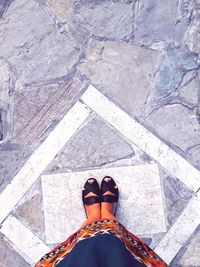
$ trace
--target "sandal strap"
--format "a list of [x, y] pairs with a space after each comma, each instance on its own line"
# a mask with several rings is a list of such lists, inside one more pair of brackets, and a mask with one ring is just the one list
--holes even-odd
[[118, 200], [118, 195], [112, 196], [114, 195], [103, 195], [102, 198], [102, 202], [113, 203], [117, 202]]
[[91, 196], [89, 197], [83, 198], [83, 201], [84, 205], [91, 205], [96, 203], [100, 203], [100, 197], [98, 196]]
[[105, 185], [107, 186], [102, 186], [102, 191], [101, 189], [102, 195], [107, 192], [109, 191], [115, 195], [118, 195], [118, 188], [114, 188], [113, 186]]

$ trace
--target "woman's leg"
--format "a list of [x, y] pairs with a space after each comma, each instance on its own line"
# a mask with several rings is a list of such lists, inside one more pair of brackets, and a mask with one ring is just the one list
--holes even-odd
[[[91, 205], [85, 205], [87, 217], [86, 221], [81, 225], [80, 229], [81, 228], [93, 222], [101, 219], [100, 204], [98, 203]], [[88, 194], [93, 194], [94, 193], [90, 193]], [[93, 195], [89, 195], [91, 196]]]
[[[117, 219], [114, 215], [116, 210], [117, 204], [116, 202], [112, 203], [102, 202], [101, 205], [101, 217], [102, 221], [104, 219], [111, 219], [117, 221]], [[115, 194], [110, 191], [108, 191], [104, 193], [103, 196], [108, 195], [116, 196], [115, 195]], [[104, 180], [108, 182], [112, 179], [108, 177], [103, 179], [106, 179]]]
[[[101, 216], [100, 205], [100, 203], [93, 203], [95, 204], [86, 205], [86, 204], [84, 205], [87, 217], [87, 220], [81, 226], [81, 228], [95, 221], [100, 220]], [[98, 195], [92, 192], [89, 192], [88, 194], [83, 197], [86, 199], [93, 196], [98, 196]], [[86, 184], [85, 185], [86, 187], [87, 183], [91, 184], [96, 183], [95, 179], [91, 178], [89, 179], [88, 179]], [[93, 191], [92, 189], [91, 191]], [[96, 192], [95, 190], [94, 192]]]
[[[111, 219], [117, 221], [117, 219], [114, 215], [114, 214], [116, 207], [117, 203], [110, 203], [102, 202], [101, 205], [101, 217], [102, 221], [104, 219]], [[115, 195], [110, 192], [107, 192], [103, 195]]]

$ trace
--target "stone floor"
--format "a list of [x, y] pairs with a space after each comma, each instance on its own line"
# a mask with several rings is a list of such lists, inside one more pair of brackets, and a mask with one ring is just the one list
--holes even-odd
[[[200, 267], [200, 16], [200, 0], [173, 0], [169, 1], [143, 0], [90, 1], [80, 0], [0, 0], [0, 179], [0, 267], [11, 267], [32, 266], [44, 254], [78, 228], [85, 216], [80, 200], [81, 190], [86, 177], [93, 176], [100, 180], [106, 174], [112, 175], [119, 184], [120, 197], [117, 215], [124, 225], [137, 235], [152, 248], [172, 267]], [[78, 204], [71, 201], [72, 196]]]

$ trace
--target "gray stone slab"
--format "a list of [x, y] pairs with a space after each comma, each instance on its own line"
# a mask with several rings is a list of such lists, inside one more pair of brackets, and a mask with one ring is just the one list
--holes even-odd
[[42, 240], [44, 240], [45, 239], [44, 234], [45, 230], [44, 223], [43, 206], [42, 191], [40, 178], [23, 197], [17, 205], [13, 211], [18, 220], [24, 224], [27, 228]]
[[195, 161], [197, 165], [200, 169], [200, 144], [198, 144], [198, 145], [190, 147], [187, 151], [187, 154], [191, 156], [194, 161], [194, 163]]
[[15, 70], [8, 61], [3, 58], [0, 57], [0, 126], [1, 124], [0, 129], [1, 135], [0, 139], [4, 141], [4, 142], [10, 138], [12, 133], [13, 125], [13, 100], [15, 91], [22, 87], [19, 79]]
[[13, 0], [1, 0], [0, 3], [0, 19], [2, 17], [5, 12], [6, 12], [10, 5], [12, 1]]
[[165, 171], [160, 167], [160, 173], [162, 180], [165, 198], [166, 208], [166, 217], [168, 225], [168, 227], [172, 225], [176, 220], [183, 210], [187, 205], [189, 200], [193, 195], [193, 194], [181, 181], [176, 178], [172, 177]]
[[152, 128], [163, 138], [168, 142], [169, 142], [180, 148], [181, 150], [185, 151], [189, 148], [198, 144], [200, 139], [199, 123], [195, 112], [180, 104], [174, 104], [172, 105], [168, 105], [161, 108], [157, 110], [153, 113], [146, 119]]
[[48, 0], [48, 4], [51, 9], [57, 17], [61, 22], [66, 22], [72, 11], [73, 3], [74, 5], [75, 0]]
[[8, 241], [7, 241], [3, 238], [1, 238], [0, 241], [0, 267], [14, 267], [12, 266], [19, 267], [28, 267], [32, 266], [30, 265], [12, 248], [12, 244], [11, 246]]
[[85, 214], [81, 198], [81, 189], [88, 177], [95, 177], [100, 184], [102, 178], [106, 175], [110, 175], [115, 179], [120, 191], [120, 196], [117, 212], [117, 217], [128, 229], [136, 234], [145, 235], [166, 231], [165, 222], [163, 201], [158, 168], [157, 164], [146, 164], [148, 165], [133, 166], [114, 168], [104, 168], [79, 172], [62, 173], [50, 175], [42, 176], [42, 183], [44, 204], [45, 224], [47, 243], [56, 243], [63, 240], [74, 231], [78, 229], [85, 219]]
[[133, 33], [133, 26], [134, 18], [133, 9], [133, 5], [132, 1], [78, 1], [75, 6], [72, 18], [73, 22], [78, 25], [85, 30], [87, 30], [89, 34], [102, 38], [105, 38], [111, 40], [117, 40], [125, 38]]
[[184, 43], [185, 41], [185, 34], [188, 30], [188, 28], [191, 22], [191, 19], [193, 16], [195, 1], [185, 0], [180, 0], [182, 1], [178, 1], [178, 7], [176, 16], [175, 29], [175, 41], [179, 43]]
[[193, 107], [197, 106], [199, 102], [199, 77], [198, 72], [192, 71], [188, 71], [184, 76], [183, 81], [177, 92], [178, 94], [179, 99], [184, 103], [191, 105]]
[[154, 99], [156, 100], [167, 97], [168, 96], [178, 88], [182, 81], [184, 75], [187, 71], [192, 70], [198, 68], [199, 63], [197, 55], [192, 53], [186, 48], [182, 46], [178, 46], [180, 47], [169, 47], [165, 58], [160, 67], [160, 70], [155, 77], [156, 81], [154, 95]]
[[17, 144], [8, 143], [6, 144], [1, 144], [0, 147], [0, 192], [11, 182], [12, 178], [23, 165], [30, 154], [32, 150], [28, 147], [21, 146]]
[[77, 61], [80, 53], [74, 48], [66, 34], [64, 34], [54, 26], [54, 21], [52, 17], [42, 9], [42, 7], [35, 1], [17, 0], [12, 2], [12, 3], [1, 23], [0, 39], [3, 40], [0, 45], [0, 56], [2, 56], [9, 60], [15, 67], [21, 78], [24, 83], [30, 83], [35, 81], [53, 79], [64, 76], [68, 73]]
[[154, 0], [140, 0], [139, 3], [136, 15], [135, 24], [135, 31], [134, 29], [135, 40], [143, 44], [150, 44], [155, 41], [156, 42], [160, 41], [171, 42], [174, 38], [174, 33], [173, 29], [176, 19], [177, 8], [178, 4], [178, 0], [171, 1], [171, 0], [160, 1]]
[[47, 168], [46, 172], [62, 171], [68, 169], [77, 169], [87, 167], [94, 167], [107, 164], [123, 158], [128, 158], [134, 155], [134, 152], [130, 145], [117, 134], [112, 128], [108, 126], [99, 118], [94, 118], [76, 133], [60, 152], [55, 158], [53, 162]]
[[161, 57], [160, 53], [133, 45], [129, 45], [124, 43], [110, 42], [111, 41], [103, 42], [93, 41], [89, 46], [86, 55], [86, 60], [79, 67], [79, 71], [90, 79], [93, 84], [100, 88], [105, 93], [110, 96], [129, 112], [135, 115], [139, 115], [143, 114], [149, 93], [153, 85], [153, 76]]
[[193, 10], [189, 27], [188, 28], [185, 35], [185, 42], [188, 46], [191, 51], [195, 53], [200, 53], [200, 35], [199, 31], [200, 25], [200, 13], [199, 0], [195, 0], [193, 4]]
[[82, 88], [82, 82], [78, 79], [73, 79], [75, 80], [64, 82], [58, 82], [50, 84], [44, 85], [31, 86], [24, 89], [15, 93], [14, 104], [13, 111], [14, 109], [13, 122], [13, 129], [12, 140], [21, 143], [31, 145], [38, 143], [42, 136], [48, 128], [52, 125], [54, 121], [58, 120], [66, 108], [68, 108], [75, 100], [77, 96], [80, 92]]
[[185, 252], [179, 261], [176, 266], [187, 267], [199, 267], [200, 265], [200, 227], [197, 232], [196, 231], [194, 236], [187, 247], [186, 249], [185, 247]]

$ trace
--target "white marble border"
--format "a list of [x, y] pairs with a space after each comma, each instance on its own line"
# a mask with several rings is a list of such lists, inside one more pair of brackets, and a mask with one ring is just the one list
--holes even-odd
[[14, 217], [13, 216], [9, 216], [4, 223], [1, 229], [1, 231], [14, 245], [14, 247], [18, 253], [22, 255], [26, 261], [32, 265], [38, 261], [44, 255], [51, 250], [46, 244], [45, 244], [37, 237], [26, 227]]
[[90, 85], [81, 98], [87, 106], [88, 105], [92, 109], [106, 121], [110, 124], [132, 142], [158, 162], [174, 176], [181, 180], [185, 184], [191, 189], [196, 192], [200, 187], [200, 172], [183, 158], [175, 152], [168, 146], [165, 144], [157, 137], [122, 110], [96, 89]]
[[198, 226], [200, 222], [200, 193], [199, 193], [193, 197], [189, 202], [187, 206], [183, 211], [176, 221], [161, 241], [157, 246], [155, 250], [156, 253], [168, 263], [170, 263], [176, 255], [177, 253], [185, 243]]
[[39, 147], [30, 157], [25, 164], [13, 179], [11, 183], [7, 186], [0, 196], [0, 223], [4, 220], [18, 202], [27, 191], [38, 178], [42, 172], [46, 167], [53, 159], [60, 150], [68, 141], [71, 137], [77, 130], [88, 116], [90, 114], [90, 110], [83, 104], [78, 101], [69, 111], [50, 134], [46, 139]]

